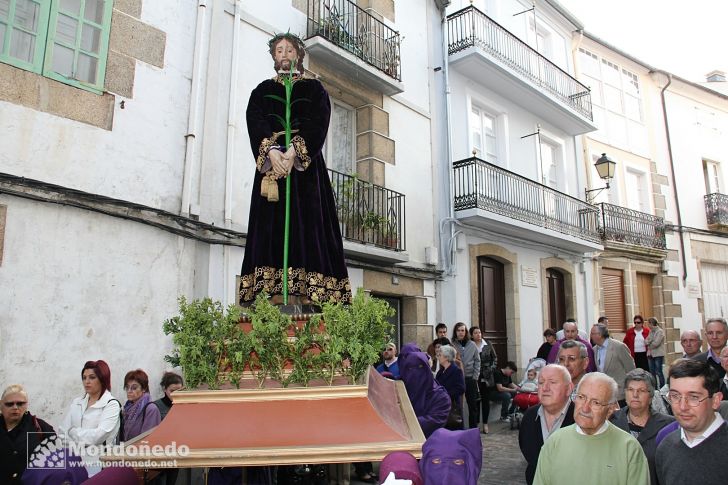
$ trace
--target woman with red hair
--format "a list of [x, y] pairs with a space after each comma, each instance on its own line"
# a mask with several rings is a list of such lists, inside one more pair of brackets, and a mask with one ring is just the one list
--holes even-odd
[[111, 374], [108, 364], [102, 360], [85, 362], [81, 375], [85, 392], [84, 396], [76, 398], [72, 402], [60, 428], [62, 433], [70, 440], [79, 444], [88, 445], [113, 444], [119, 430], [121, 405], [118, 400], [113, 397], [110, 391], [111, 383]]
[[124, 389], [127, 394], [127, 401], [124, 406], [124, 412], [123, 440], [128, 441], [148, 430], [157, 426], [161, 422], [161, 417], [159, 409], [151, 399], [149, 391], [148, 376], [142, 369], [136, 369], [127, 373], [124, 379]]

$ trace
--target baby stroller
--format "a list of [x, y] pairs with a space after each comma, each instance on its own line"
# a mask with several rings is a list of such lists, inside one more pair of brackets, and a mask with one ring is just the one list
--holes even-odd
[[[519, 429], [524, 413], [529, 407], [537, 405], [540, 403], [537, 392], [538, 387], [537, 382], [538, 374], [543, 367], [547, 364], [545, 360], [540, 358], [532, 358], [527, 366], [525, 376], [523, 380], [520, 384], [520, 389], [513, 398], [512, 406], [515, 410], [510, 421], [510, 429]], [[534, 379], [529, 379], [529, 373], [535, 372]]]

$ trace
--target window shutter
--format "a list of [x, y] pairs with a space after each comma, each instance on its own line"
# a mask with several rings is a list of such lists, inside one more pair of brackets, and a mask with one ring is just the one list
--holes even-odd
[[626, 326], [624, 296], [623, 272], [618, 270], [603, 268], [600, 276], [602, 291], [602, 295], [604, 306], [604, 314], [609, 320], [609, 331], [622, 333], [626, 331]]

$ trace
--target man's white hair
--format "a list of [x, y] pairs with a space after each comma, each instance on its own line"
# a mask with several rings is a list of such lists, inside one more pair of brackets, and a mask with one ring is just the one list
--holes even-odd
[[589, 381], [594, 380], [600, 383], [606, 384], [610, 387], [611, 395], [609, 403], [613, 403], [617, 402], [618, 392], [618, 385], [616, 381], [611, 377], [606, 374], [599, 372], [592, 372], [586, 374], [580, 381], [577, 386], [576, 394], [579, 394], [581, 389], [582, 385]]
[[560, 373], [564, 383], [571, 383], [571, 377], [569, 373], [567, 368], [561, 365], [557, 364], [549, 364], [540, 369], [542, 373], [546, 369], [553, 369]]

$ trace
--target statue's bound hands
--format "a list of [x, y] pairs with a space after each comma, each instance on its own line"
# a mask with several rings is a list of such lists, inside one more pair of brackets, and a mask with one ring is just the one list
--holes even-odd
[[285, 154], [276, 149], [270, 150], [268, 155], [271, 161], [273, 171], [276, 177], [279, 178], [287, 176], [290, 172], [293, 166], [295, 157], [296, 156], [294, 148], [291, 146]]

